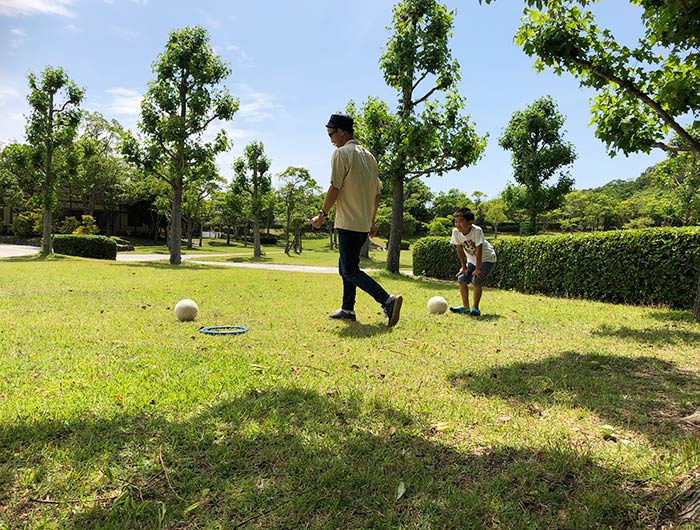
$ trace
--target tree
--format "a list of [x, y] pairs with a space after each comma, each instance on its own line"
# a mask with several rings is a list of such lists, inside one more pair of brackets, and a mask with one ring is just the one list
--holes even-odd
[[190, 185], [183, 195], [182, 210], [182, 216], [184, 232], [187, 248], [191, 249], [193, 245], [193, 236], [195, 228], [199, 225], [200, 229], [200, 234], [206, 220], [211, 212], [208, 201], [219, 189], [219, 183], [224, 181], [219, 175], [214, 161], [210, 159], [209, 163], [201, 165], [198, 170], [209, 174], [200, 176], [196, 179], [196, 185]]
[[[666, 159], [652, 168], [651, 175], [654, 181], [668, 190], [677, 206], [679, 219], [683, 225], [697, 224], [700, 220], [700, 152], [672, 152]], [[681, 140], [677, 137], [671, 141], [671, 145], [679, 145]], [[699, 123], [694, 129], [700, 129]]]
[[503, 199], [497, 198], [498, 199], [493, 199], [486, 202], [482, 205], [486, 221], [492, 225], [494, 230], [494, 238], [498, 238], [498, 226], [502, 223], [507, 221], [506, 210]]
[[452, 217], [452, 214], [459, 208], [473, 208], [474, 204], [465, 193], [455, 188], [452, 188], [446, 192], [439, 192], [433, 201], [431, 210], [434, 217]]
[[[605, 142], [612, 156], [619, 150], [625, 153], [648, 152], [654, 147], [670, 152], [679, 151], [700, 152], [700, 131], [692, 129], [700, 110], [700, 3], [693, 1], [632, 0], [633, 4], [641, 7], [641, 17], [645, 27], [644, 37], [639, 39], [634, 49], [619, 44], [610, 30], [599, 28], [591, 11], [585, 9], [593, 0], [526, 0], [526, 4], [537, 9], [526, 10], [522, 25], [516, 35], [516, 41], [529, 56], [537, 57], [536, 67], [539, 71], [549, 66], [560, 76], [565, 70], [578, 79], [581, 85], [598, 91], [591, 108], [597, 137]], [[700, 277], [692, 313], [700, 321]], [[666, 140], [670, 129], [678, 135], [680, 145], [672, 145]], [[488, 4], [495, 0], [483, 0]]]
[[[460, 79], [459, 64], [452, 58], [448, 43], [452, 30], [454, 13], [434, 0], [401, 0], [394, 6], [392, 31], [380, 63], [386, 83], [398, 93], [396, 113], [391, 112], [385, 102], [370, 97], [363, 105], [356, 118], [358, 137], [378, 158], [380, 176], [392, 198], [391, 232], [389, 237], [386, 270], [398, 274], [403, 226], [405, 190], [406, 182], [430, 175], [439, 175], [474, 164], [482, 156], [486, 140], [476, 134], [468, 116], [462, 115], [464, 101], [457, 91], [457, 84]], [[352, 115], [355, 107], [350, 103], [348, 111]]]
[[32, 149], [32, 165], [39, 176], [41, 183], [41, 199], [43, 208], [42, 241], [41, 253], [45, 256], [52, 252], [52, 211], [56, 203], [56, 191], [58, 180], [65, 175], [73, 164], [73, 145], [81, 115], [80, 104], [84, 96], [84, 90], [79, 88], [62, 68], [47, 66], [38, 78], [32, 71], [28, 76], [30, 92], [27, 99], [30, 107], [30, 113], [26, 129], [27, 140]]
[[[525, 209], [528, 214], [528, 234], [538, 234], [538, 216], [559, 206], [565, 195], [573, 188], [573, 181], [563, 169], [574, 162], [576, 156], [573, 146], [562, 139], [560, 130], [564, 123], [564, 117], [558, 113], [556, 104], [551, 97], [547, 96], [537, 100], [523, 111], [516, 111], [499, 140], [499, 145], [512, 153], [512, 161], [515, 179], [524, 189], [524, 193], [510, 196], [509, 200], [523, 201], [516, 205]], [[545, 183], [558, 174], [558, 180], [550, 186]]]
[[98, 113], [85, 112], [83, 116], [79, 137], [76, 143], [78, 164], [77, 169], [67, 180], [70, 201], [76, 200], [81, 206], [83, 213], [93, 216], [97, 205], [101, 204], [107, 214], [107, 235], [112, 233], [114, 213], [127, 198], [127, 180], [133, 177], [133, 170], [119, 154], [118, 150], [125, 133], [120, 124], [115, 120], [108, 120]]
[[235, 234], [238, 227], [246, 220], [245, 201], [241, 194], [233, 183], [224, 193], [220, 193], [216, 195], [216, 213], [222, 225], [226, 230], [227, 236], [227, 245], [231, 244], [231, 236], [232, 230]]
[[260, 223], [265, 204], [264, 203], [265, 195], [271, 191], [271, 179], [267, 172], [271, 165], [270, 159], [265, 155], [263, 142], [253, 141], [246, 146], [244, 156], [237, 158], [233, 165], [237, 188], [248, 194], [251, 200], [251, 214], [253, 226], [254, 257], [262, 257], [260, 238]]
[[213, 120], [231, 120], [238, 108], [238, 101], [231, 96], [226, 88], [218, 87], [230, 73], [230, 68], [214, 52], [210, 45], [208, 32], [203, 27], [187, 27], [171, 32], [165, 50], [153, 65], [153, 71], [156, 75], [142, 101], [140, 129], [146, 138], [142, 148], [132, 136], [126, 140], [124, 150], [145, 172], [156, 175], [170, 186], [172, 193], [169, 239], [170, 264], [181, 264], [182, 210], [183, 195], [190, 186], [197, 187], [202, 178], [210, 178], [211, 172], [201, 171], [201, 166], [206, 166], [217, 154], [227, 150], [229, 146], [225, 131], [220, 130], [212, 142], [206, 142], [201, 138]]
[[3, 148], [0, 154], [0, 203], [10, 207], [15, 211], [20, 211], [26, 209], [28, 200], [40, 195], [41, 188], [40, 183], [37, 179], [35, 169], [33, 165], [33, 148], [27, 144], [13, 143]]
[[285, 233], [286, 239], [285, 252], [288, 256], [292, 247], [297, 254], [302, 252], [302, 233], [309, 225], [308, 220], [309, 212], [314, 211], [314, 203], [321, 192], [321, 189], [305, 168], [291, 166], [279, 175], [280, 182], [284, 183], [279, 192], [285, 215]]

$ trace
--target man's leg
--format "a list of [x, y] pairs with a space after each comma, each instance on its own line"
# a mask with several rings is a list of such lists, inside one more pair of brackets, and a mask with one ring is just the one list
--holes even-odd
[[[343, 277], [344, 283], [344, 304], [345, 302], [345, 290], [346, 280], [353, 288], [358, 287], [367, 293], [384, 307], [389, 299], [389, 294], [372, 278], [359, 268], [361, 249], [367, 238], [367, 234], [340, 229], [338, 229], [338, 236], [339, 250], [341, 254], [342, 266], [340, 272]], [[348, 287], [348, 298], [352, 291]], [[354, 305], [354, 292], [353, 294], [353, 307]]]

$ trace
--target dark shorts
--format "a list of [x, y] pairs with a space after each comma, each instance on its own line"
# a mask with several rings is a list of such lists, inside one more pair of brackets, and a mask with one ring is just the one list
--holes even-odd
[[461, 283], [468, 283], [483, 284], [494, 269], [496, 262], [482, 262], [481, 268], [482, 276], [481, 278], [473, 276], [473, 272], [476, 268], [474, 264], [468, 262], [467, 269], [467, 274], [463, 273], [458, 276], [457, 281]]

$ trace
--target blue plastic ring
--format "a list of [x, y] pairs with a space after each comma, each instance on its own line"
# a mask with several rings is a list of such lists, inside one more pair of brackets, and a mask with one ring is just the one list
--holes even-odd
[[213, 335], [233, 335], [242, 334], [248, 331], [248, 328], [243, 326], [237, 326], [219, 326], [203, 327], [199, 329], [200, 333], [208, 334]]

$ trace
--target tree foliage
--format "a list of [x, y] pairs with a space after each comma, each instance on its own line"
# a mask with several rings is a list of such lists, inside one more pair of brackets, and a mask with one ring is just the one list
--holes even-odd
[[[516, 35], [516, 41], [530, 57], [536, 57], [536, 69], [541, 70], [548, 67], [558, 74], [568, 72], [577, 78], [582, 86], [593, 88], [597, 93], [592, 102], [593, 122], [596, 128], [596, 136], [605, 142], [612, 156], [618, 151], [626, 154], [659, 148], [669, 151], [700, 151], [700, 137], [689, 129], [700, 109], [700, 3], [683, 0], [631, 0], [632, 5], [639, 6], [645, 33], [634, 48], [620, 44], [611, 31], [597, 25], [592, 11], [588, 7], [596, 0], [525, 0], [530, 9], [526, 9], [522, 24]], [[674, 131], [681, 141], [677, 145], [668, 144], [668, 131]]]
[[284, 225], [286, 240], [285, 251], [287, 255], [292, 249], [298, 254], [302, 253], [302, 235], [309, 224], [308, 219], [310, 212], [314, 212], [314, 206], [318, 207], [318, 201], [321, 189], [312, 177], [307, 169], [300, 167], [290, 167], [278, 175], [282, 185], [278, 193], [284, 216]]
[[46, 256], [52, 252], [52, 211], [56, 201], [56, 190], [58, 182], [75, 166], [74, 151], [74, 141], [81, 116], [80, 105], [84, 96], [84, 90], [78, 87], [62, 68], [47, 66], [38, 77], [33, 71], [28, 75], [29, 87], [28, 101], [30, 109], [30, 113], [26, 127], [26, 135], [28, 143], [31, 147], [31, 169], [40, 177], [40, 193], [43, 210], [42, 237], [41, 253]]
[[[507, 196], [511, 203], [526, 210], [528, 215], [528, 232], [535, 235], [538, 231], [538, 216], [559, 206], [565, 194], [572, 190], [573, 180], [564, 169], [575, 161], [575, 153], [573, 145], [563, 140], [561, 129], [564, 123], [564, 117], [557, 111], [557, 107], [552, 98], [547, 96], [539, 99], [522, 111], [516, 111], [499, 140], [499, 144], [505, 149], [511, 151], [514, 178], [524, 189], [524, 193]], [[546, 184], [554, 177], [558, 177], [554, 184]]]
[[403, 227], [405, 194], [404, 189], [407, 182], [429, 175], [440, 175], [476, 163], [485, 148], [485, 138], [477, 135], [468, 116], [463, 114], [464, 101], [457, 91], [457, 83], [460, 79], [459, 64], [453, 59], [449, 45], [453, 25], [454, 13], [435, 0], [400, 0], [394, 7], [391, 34], [380, 62], [386, 84], [397, 91], [398, 100], [395, 111], [391, 111], [386, 103], [375, 98], [369, 98], [356, 113], [352, 102], [347, 111], [356, 116], [358, 137], [377, 157], [381, 177], [391, 195], [392, 215], [386, 269], [398, 273]]
[[253, 141], [245, 147], [244, 155], [236, 159], [233, 165], [236, 189], [241, 193], [245, 193], [249, 197], [251, 206], [250, 211], [253, 224], [254, 252], [254, 257], [262, 257], [260, 238], [260, 223], [263, 218], [263, 214], [267, 207], [267, 203], [271, 200], [269, 196], [272, 189], [271, 178], [268, 172], [271, 165], [270, 159], [265, 155], [264, 144], [258, 141]]
[[229, 145], [225, 132], [221, 129], [212, 142], [203, 141], [203, 135], [214, 120], [231, 120], [238, 108], [238, 103], [221, 84], [230, 74], [230, 67], [210, 48], [208, 31], [200, 27], [187, 27], [171, 32], [164, 51], [152, 66], [156, 77], [151, 83], [141, 105], [141, 121], [139, 126], [146, 138], [141, 147], [132, 136], [125, 142], [125, 152], [147, 173], [157, 175], [172, 188], [170, 226], [170, 264], [181, 264], [182, 208], [183, 195], [189, 187], [199, 185], [202, 179], [211, 179], [212, 173], [206, 170], [216, 155], [228, 149]]

